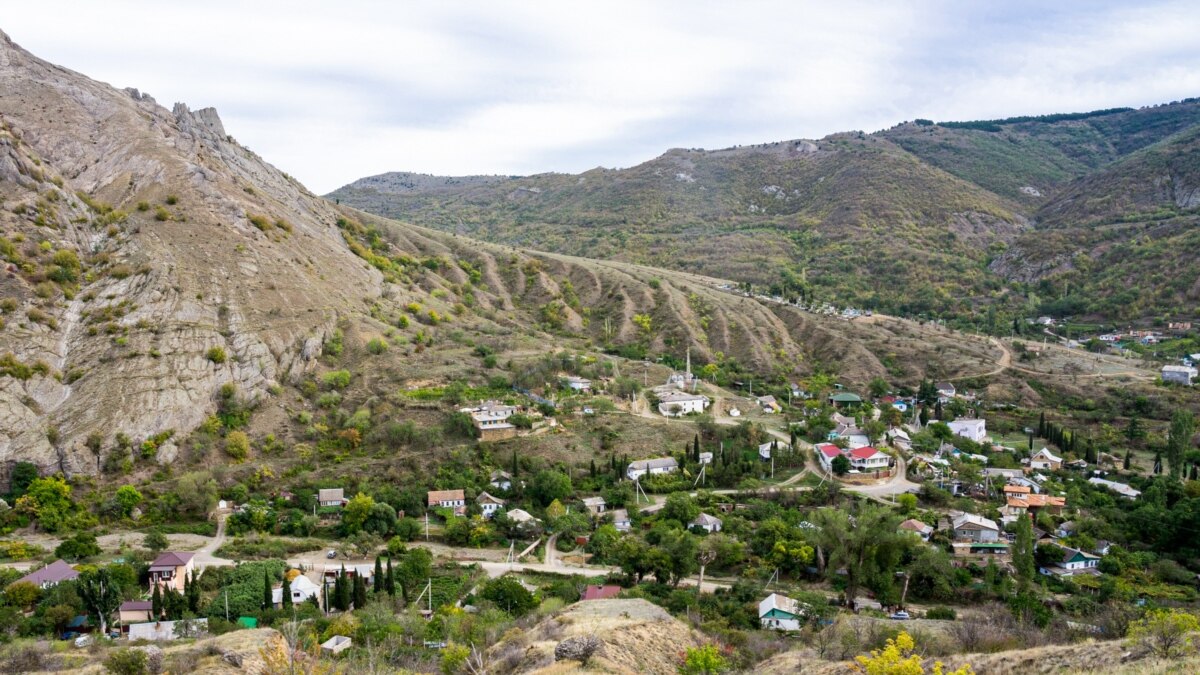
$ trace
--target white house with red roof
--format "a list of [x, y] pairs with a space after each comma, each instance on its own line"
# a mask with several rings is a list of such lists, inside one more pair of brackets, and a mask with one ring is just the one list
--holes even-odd
[[850, 451], [848, 455], [851, 463], [852, 468], [862, 471], [871, 471], [887, 469], [890, 463], [890, 456], [885, 453], [870, 446], [863, 446]]
[[832, 443], [824, 443], [816, 446], [817, 457], [822, 467], [828, 472], [832, 471], [832, 463], [833, 459], [843, 454], [843, 450]]

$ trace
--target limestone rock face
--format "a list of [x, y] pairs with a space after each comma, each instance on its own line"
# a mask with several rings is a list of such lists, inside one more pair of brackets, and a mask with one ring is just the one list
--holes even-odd
[[[15, 247], [12, 257], [0, 252], [0, 301], [16, 304], [0, 329], [0, 353], [35, 369], [28, 377], [0, 376], [0, 475], [17, 460], [31, 461], [44, 471], [96, 473], [102, 460], [84, 445], [89, 436], [99, 435], [105, 453], [118, 431], [138, 440], [170, 429], [184, 435], [215, 411], [217, 391], [232, 382], [247, 399], [262, 396], [270, 385], [296, 378], [314, 365], [324, 340], [340, 317], [380, 293], [381, 277], [347, 248], [330, 205], [233, 140], [212, 107], [193, 111], [181, 103], [169, 111], [135, 88], [122, 91], [33, 57], [0, 32], [0, 234]], [[82, 263], [75, 283], [46, 282], [54, 253], [72, 251]], [[214, 346], [226, 352], [224, 363], [205, 357]], [[158, 461], [171, 463], [174, 446], [163, 446]]]

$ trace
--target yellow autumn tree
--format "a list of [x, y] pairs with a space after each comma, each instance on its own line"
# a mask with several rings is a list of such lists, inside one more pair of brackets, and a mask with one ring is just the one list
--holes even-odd
[[[925, 675], [926, 671], [919, 655], [915, 653], [915, 640], [906, 632], [902, 631], [893, 639], [889, 639], [883, 649], [873, 650], [869, 656], [865, 655], [856, 657], [856, 663], [853, 667], [854, 671], [868, 675]], [[935, 662], [930, 675], [975, 675], [969, 664], [953, 671], [945, 671], [941, 662]]]

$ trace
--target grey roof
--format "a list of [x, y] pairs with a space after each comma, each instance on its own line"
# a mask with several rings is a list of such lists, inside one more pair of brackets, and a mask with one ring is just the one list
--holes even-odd
[[319, 489], [318, 499], [320, 502], [337, 501], [344, 499], [344, 488], [331, 488], [329, 489]]
[[677, 467], [679, 463], [673, 458], [667, 457], [665, 458], [659, 458], [634, 461], [629, 466], [630, 469], [640, 469], [649, 470], [657, 468]]
[[977, 527], [999, 531], [999, 527], [994, 521], [975, 514], [963, 513], [953, 519], [952, 522], [954, 529], [958, 529], [966, 525], [973, 525]]

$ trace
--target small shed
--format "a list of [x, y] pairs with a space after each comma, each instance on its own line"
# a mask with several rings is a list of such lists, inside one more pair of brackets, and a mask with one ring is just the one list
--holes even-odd
[[337, 654], [348, 648], [352, 645], [352, 638], [340, 635], [335, 635], [321, 645], [322, 652], [332, 654]]

